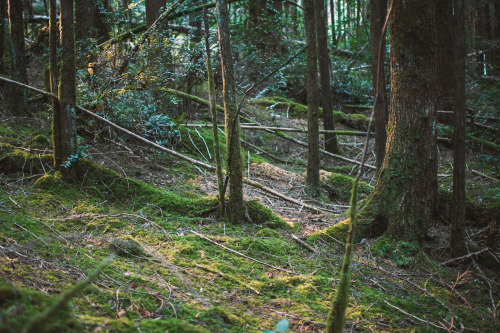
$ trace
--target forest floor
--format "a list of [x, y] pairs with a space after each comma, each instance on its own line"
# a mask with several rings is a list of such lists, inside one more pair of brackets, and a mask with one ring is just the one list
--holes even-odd
[[[50, 121], [47, 113], [38, 112], [34, 118], [18, 118], [1, 114], [0, 125], [0, 331], [18, 332], [78, 281], [84, 280], [95, 267], [112, 253], [117, 255], [88, 286], [73, 297], [69, 308], [64, 308], [43, 324], [49, 331], [134, 332], [256, 332], [273, 329], [280, 320], [287, 318], [292, 332], [323, 332], [344, 252], [344, 241], [321, 231], [345, 219], [352, 179], [357, 169], [353, 164], [322, 156], [321, 193], [320, 198], [310, 198], [304, 193], [305, 148], [265, 131], [243, 130], [242, 140], [265, 150], [265, 154], [246, 144], [242, 145], [247, 177], [287, 196], [322, 209], [320, 214], [245, 184], [246, 215], [251, 221], [241, 225], [230, 225], [217, 212], [215, 176], [189, 163], [160, 152], [108, 128], [89, 126], [89, 119], [79, 118], [79, 136], [88, 158], [80, 162], [79, 181], [66, 183], [51, 167]], [[467, 243], [470, 255], [462, 260], [451, 261], [448, 247], [450, 224], [445, 211], [440, 211], [441, 218], [432, 225], [424, 248], [408, 243], [387, 244], [383, 239], [365, 239], [355, 245], [347, 327], [347, 332], [406, 332], [421, 331], [476, 332], [499, 332], [500, 272], [498, 232], [490, 206], [498, 207], [499, 194], [498, 166], [479, 157], [495, 155], [472, 143], [468, 147], [468, 196], [474, 211], [467, 220]], [[180, 139], [172, 148], [197, 160], [214, 164], [211, 128], [182, 128]], [[249, 102], [244, 109], [244, 115], [266, 126], [305, 128], [305, 120], [287, 117], [288, 108]], [[451, 190], [452, 150], [440, 145], [439, 187], [446, 192]], [[365, 137], [338, 136], [344, 157], [359, 160]], [[362, 175], [361, 200], [368, 195], [376, 181], [375, 172], [367, 169]], [[206, 119], [207, 109], [193, 105], [189, 113], [190, 123]], [[295, 138], [305, 142], [305, 133], [290, 133]], [[375, 164], [371, 146], [367, 164]], [[336, 129], [352, 129], [340, 123]], [[497, 239], [487, 239], [496, 231]]]

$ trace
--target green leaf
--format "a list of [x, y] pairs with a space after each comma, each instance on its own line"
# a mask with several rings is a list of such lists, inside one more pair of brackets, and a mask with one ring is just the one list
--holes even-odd
[[274, 330], [266, 330], [262, 333], [276, 333], [276, 331]]
[[279, 332], [285, 332], [287, 331], [289, 327], [289, 323], [287, 318], [285, 318], [283, 319], [277, 323], [275, 329]]

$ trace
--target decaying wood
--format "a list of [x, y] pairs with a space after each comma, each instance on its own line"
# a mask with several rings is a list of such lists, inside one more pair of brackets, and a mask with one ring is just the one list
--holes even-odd
[[492, 177], [480, 172], [475, 170], [471, 170], [472, 173], [480, 176], [487, 179], [494, 181], [498, 181], [498, 179]]
[[292, 239], [293, 239], [300, 245], [305, 248], [314, 253], [317, 253], [317, 251], [309, 245], [296, 236], [297, 235], [292, 234]]
[[292, 275], [300, 275], [298, 273], [274, 266], [269, 264], [253, 258], [234, 250], [214, 241], [211, 239], [203, 235], [192, 230], [190, 230], [190, 232], [199, 237], [210, 242], [211, 243], [227, 250], [242, 257], [268, 267], [272, 268], [276, 270], [282, 271]]

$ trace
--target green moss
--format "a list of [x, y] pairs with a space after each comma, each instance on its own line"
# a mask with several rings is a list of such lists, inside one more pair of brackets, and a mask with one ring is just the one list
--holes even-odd
[[[466, 214], [466, 219], [474, 220], [479, 225], [483, 225], [488, 224], [491, 220], [500, 210], [500, 199], [494, 197], [489, 200], [486, 197], [482, 204], [467, 197], [465, 210]], [[441, 215], [447, 219], [451, 219], [453, 196], [452, 192], [442, 188], [438, 189], [437, 202], [437, 208]], [[496, 195], [497, 191], [494, 189], [490, 189], [492, 194]], [[483, 193], [489, 193], [487, 191]]]
[[270, 237], [279, 238], [280, 236], [279, 232], [275, 230], [268, 228], [263, 228], [256, 233], [256, 237]]
[[37, 135], [31, 139], [25, 142], [25, 146], [36, 148], [47, 148], [52, 146], [52, 144], [51, 140], [44, 135], [40, 134]]
[[397, 266], [402, 267], [408, 267], [413, 265], [417, 263], [417, 257], [421, 252], [419, 245], [414, 243], [399, 241], [395, 241], [385, 237], [381, 237], [377, 242], [372, 245], [371, 249], [372, 253], [378, 256], [382, 256], [391, 259]]
[[44, 172], [44, 170], [49, 170], [52, 163], [52, 155], [48, 154], [32, 154], [20, 149], [16, 149], [12, 146], [8, 144], [2, 144], [0, 147], [0, 171], [7, 174], [19, 172], [30, 173], [32, 174], [37, 173]]
[[138, 241], [131, 236], [128, 236], [120, 238], [115, 238], [111, 241], [110, 245], [110, 249], [115, 252], [119, 255], [127, 257], [128, 256], [143, 256], [146, 254], [144, 249]]
[[308, 236], [308, 240], [312, 241], [320, 238], [330, 244], [334, 245], [338, 245], [338, 241], [343, 243], [346, 241], [349, 228], [350, 221], [351, 220], [347, 219], [334, 225], [326, 228], [320, 231], [313, 233]]
[[[22, 332], [27, 322], [53, 304], [55, 300], [44, 293], [24, 288], [17, 288], [7, 284], [0, 282], [0, 332]], [[66, 304], [58, 311], [56, 316], [52, 317], [49, 324], [38, 328], [38, 332], [85, 332], [77, 319], [73, 316], [71, 306]]]
[[269, 228], [274, 229], [283, 229], [288, 230], [292, 228], [282, 219], [277, 215], [270, 209], [258, 201], [250, 201], [245, 203], [251, 220], [254, 224], [263, 225]]
[[[351, 192], [354, 180], [354, 179], [348, 176], [342, 175], [337, 173], [333, 173], [328, 177], [327, 184], [330, 186], [328, 192], [330, 199], [334, 201], [349, 202]], [[358, 182], [357, 200], [359, 201], [363, 199], [369, 195], [372, 191], [372, 187], [365, 182]]]

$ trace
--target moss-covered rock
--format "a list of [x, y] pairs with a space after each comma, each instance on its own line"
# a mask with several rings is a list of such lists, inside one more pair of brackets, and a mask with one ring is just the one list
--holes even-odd
[[[354, 180], [354, 178], [337, 173], [333, 173], [327, 177], [326, 183], [328, 186], [328, 193], [331, 200], [343, 202], [349, 202], [352, 188]], [[372, 187], [365, 182], [360, 181], [358, 184], [357, 196], [358, 202], [366, 197], [372, 191]]]
[[[41, 313], [48, 307], [52, 305], [56, 300], [43, 293], [29, 289], [23, 288], [19, 288], [0, 282], [0, 332], [22, 332], [26, 326], [32, 319], [35, 316]], [[55, 316], [51, 318], [49, 324], [37, 328], [37, 332], [84, 332], [83, 328], [77, 319], [73, 316], [71, 306], [67, 304], [59, 310]]]
[[264, 225], [268, 228], [275, 229], [283, 229], [287, 230], [291, 228], [286, 222], [277, 215], [270, 209], [258, 201], [248, 201], [246, 205], [248, 212], [248, 214], [252, 222], [259, 225]]
[[279, 238], [280, 236], [279, 232], [273, 229], [267, 228], [263, 228], [256, 233], [256, 237], [270, 237]]
[[118, 255], [127, 257], [128, 256], [143, 256], [147, 254], [144, 249], [141, 245], [137, 240], [130, 236], [127, 236], [122, 238], [114, 238], [110, 243], [110, 249], [118, 254]]
[[24, 150], [14, 148], [11, 144], [0, 144], [0, 172], [7, 174], [22, 172], [32, 174], [43, 172], [49, 169], [52, 164], [52, 154], [31, 154]]
[[38, 134], [31, 139], [25, 142], [24, 146], [35, 148], [47, 148], [52, 146], [52, 144], [51, 140], [44, 135], [42, 134]]

